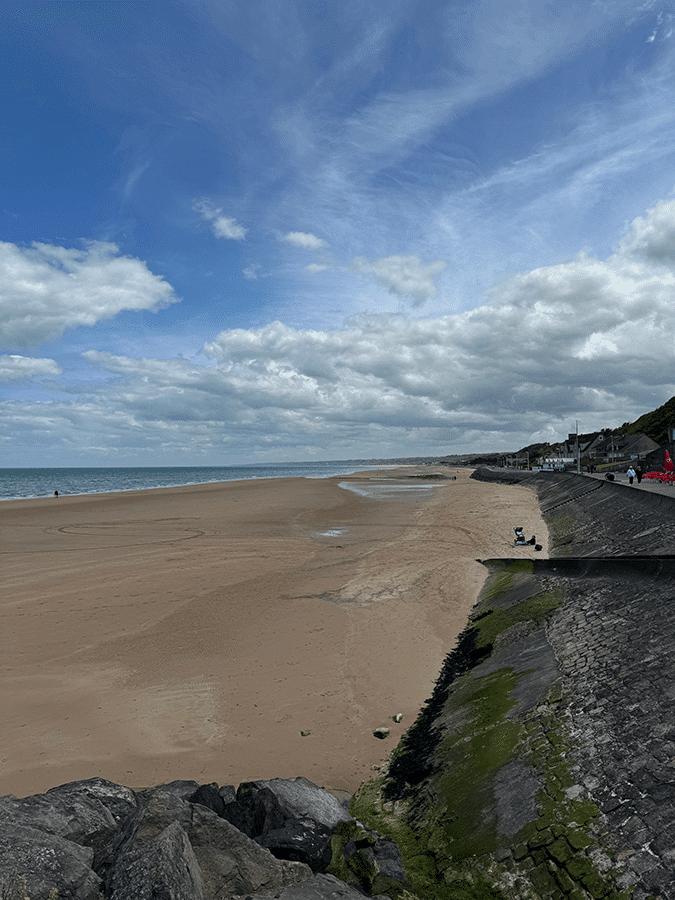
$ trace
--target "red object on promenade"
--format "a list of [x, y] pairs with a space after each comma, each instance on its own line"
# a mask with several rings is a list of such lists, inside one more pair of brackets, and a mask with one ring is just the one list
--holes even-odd
[[667, 472], [672, 472], [675, 467], [668, 451], [666, 449], [665, 454], [664, 470]]

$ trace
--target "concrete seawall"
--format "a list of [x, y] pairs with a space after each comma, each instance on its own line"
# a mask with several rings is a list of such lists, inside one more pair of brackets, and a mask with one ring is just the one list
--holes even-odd
[[552, 539], [553, 559], [486, 560], [490, 575], [465, 632], [446, 661], [433, 694], [396, 751], [386, 776], [365, 786], [354, 805], [353, 812], [398, 841], [406, 857], [413, 890], [418, 897], [507, 898], [675, 898], [675, 679], [671, 672], [675, 640], [675, 499], [665, 494], [634, 490], [625, 485], [558, 473], [507, 473], [478, 471], [478, 478], [531, 485], [536, 492]]
[[553, 541], [553, 556], [668, 555], [675, 552], [675, 487], [643, 483], [643, 487], [630, 486], [622, 481], [609, 482], [602, 479], [569, 473], [541, 472], [537, 473], [479, 470], [473, 475], [481, 480], [530, 485], [536, 492]]

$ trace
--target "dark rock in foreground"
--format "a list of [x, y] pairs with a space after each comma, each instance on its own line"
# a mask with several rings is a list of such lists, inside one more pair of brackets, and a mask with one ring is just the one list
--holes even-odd
[[285, 900], [346, 900], [364, 896], [361, 890], [325, 873], [332, 861], [331, 839], [335, 826], [353, 821], [337, 799], [304, 778], [244, 783], [235, 791], [234, 786], [203, 785], [190, 781], [178, 781], [139, 792], [98, 778], [55, 787], [45, 794], [19, 799], [12, 796], [0, 797], [0, 899], [10, 900], [103, 900], [220, 900], [278, 898]]
[[[259, 895], [251, 900], [363, 900], [363, 893], [351, 887], [330, 874], [320, 874], [304, 882], [291, 886], [279, 894], [269, 895]], [[377, 900], [377, 895], [372, 899]]]
[[114, 866], [109, 879], [111, 900], [120, 900], [132, 896], [140, 900], [154, 900], [159, 897], [169, 900], [179, 900], [186, 897], [202, 900], [204, 896], [202, 883], [201, 870], [187, 835], [179, 823], [175, 820], [150, 842], [140, 846], [131, 846], [121, 853]]
[[9, 895], [10, 900], [23, 900], [26, 895], [32, 900], [47, 899], [53, 890], [58, 891], [58, 897], [67, 897], [76, 900], [98, 900], [101, 880], [91, 867], [94, 854], [92, 850], [60, 837], [26, 826], [4, 824], [0, 836], [0, 883], [4, 896]]

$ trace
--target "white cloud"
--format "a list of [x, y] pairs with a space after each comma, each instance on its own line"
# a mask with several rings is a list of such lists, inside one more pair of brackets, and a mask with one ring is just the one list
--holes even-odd
[[120, 256], [118, 247], [114, 243], [85, 242], [84, 249], [67, 248], [34, 242], [28, 249], [9, 243], [0, 242], [0, 346], [20, 348], [34, 346], [42, 341], [59, 337], [67, 329], [112, 318], [123, 310], [157, 310], [178, 301], [171, 286], [159, 276], [153, 274], [141, 260]]
[[287, 242], [299, 248], [315, 251], [324, 249], [328, 246], [325, 240], [321, 239], [310, 233], [296, 231], [285, 234], [282, 239]]
[[587, 359], [600, 358], [612, 354], [618, 353], [618, 348], [616, 344], [606, 337], [599, 333], [592, 333], [581, 348], [576, 354], [577, 358], [582, 359]]
[[633, 255], [652, 263], [672, 266], [675, 262], [675, 201], [658, 202], [644, 217], [638, 217], [632, 222], [627, 235], [619, 247], [619, 253], [628, 256]]
[[0, 382], [7, 382], [17, 380], [24, 380], [47, 375], [57, 375], [61, 373], [61, 368], [53, 359], [45, 358], [33, 358], [16, 355], [0, 355]]
[[247, 280], [258, 280], [257, 270], [261, 267], [257, 265], [253, 264], [243, 269], [242, 272], [244, 276]]
[[447, 263], [441, 260], [425, 264], [417, 255], [394, 255], [389, 257], [369, 261], [364, 257], [355, 258], [352, 264], [353, 268], [365, 275], [372, 277], [392, 294], [413, 299], [413, 306], [420, 306], [427, 300], [437, 295], [435, 281], [447, 267]]
[[214, 234], [217, 237], [234, 240], [244, 240], [246, 233], [246, 229], [239, 225], [234, 219], [222, 216], [217, 216], [211, 223], [211, 227]]
[[219, 238], [241, 241], [245, 239], [247, 229], [237, 223], [235, 219], [223, 215], [222, 209], [217, 207], [210, 201], [206, 199], [194, 201], [192, 209], [201, 215], [204, 220], [208, 222], [211, 229], [214, 235]]
[[478, 0], [465, 4], [439, 5], [439, 37], [448, 49], [447, 64], [452, 74], [429, 87], [382, 91], [341, 123], [341, 139], [330, 166], [351, 175], [388, 169], [393, 160], [408, 157], [413, 148], [430, 141], [429, 136], [466, 110], [502, 96], [518, 85], [533, 80], [573, 57], [574, 53], [598, 42], [598, 34], [607, 31], [629, 15], [625, 9], [587, 5], [582, 15], [573, 4], [556, 4], [542, 16], [539, 5], [528, 0]]
[[313, 263], [306, 266], [306, 271], [311, 274], [315, 274], [325, 270], [329, 268], [328, 264]]
[[118, 448], [122, 458], [143, 446], [146, 453], [190, 453], [201, 458], [255, 459], [260, 453], [287, 459], [299, 445], [326, 457], [518, 448], [535, 435], [565, 435], [579, 419], [583, 430], [621, 424], [666, 401], [675, 391], [675, 264], [664, 250], [664, 238], [675, 225], [675, 204], [661, 203], [628, 228], [616, 251], [604, 260], [581, 253], [569, 263], [527, 271], [496, 287], [484, 307], [456, 315], [412, 318], [404, 315], [360, 315], [335, 328], [320, 330], [298, 329], [276, 322], [260, 328], [224, 330], [202, 349], [212, 364], [203, 367], [185, 359], [138, 359], [94, 351], [83, 354], [88, 363], [111, 377], [88, 384], [87, 423], [72, 403], [35, 404], [33, 420], [28, 415], [30, 404], [7, 404], [0, 422], [0, 438], [23, 432], [33, 436], [36, 420], [66, 444], [79, 428], [84, 442]]

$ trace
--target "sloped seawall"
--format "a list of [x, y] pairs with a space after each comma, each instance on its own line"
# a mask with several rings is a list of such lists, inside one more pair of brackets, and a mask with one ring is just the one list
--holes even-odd
[[469, 624], [445, 662], [433, 694], [395, 753], [386, 776], [363, 787], [351, 811], [399, 842], [413, 890], [422, 898], [562, 898], [675, 897], [675, 681], [671, 669], [675, 640], [675, 559], [671, 554], [675, 532], [675, 500], [592, 479], [555, 473], [536, 475], [484, 472], [477, 477], [529, 484], [536, 490], [556, 556], [550, 559], [484, 561], [490, 574]]

